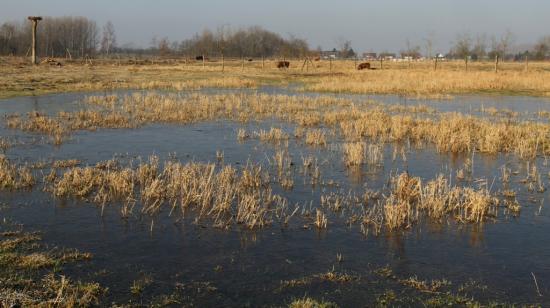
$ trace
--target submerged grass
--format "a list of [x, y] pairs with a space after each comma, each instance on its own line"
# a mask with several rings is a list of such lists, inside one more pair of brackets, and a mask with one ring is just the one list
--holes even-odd
[[0, 307], [76, 307], [98, 305], [100, 298], [106, 291], [99, 284], [92, 282], [86, 282], [74, 281], [60, 272], [63, 267], [76, 262], [80, 262], [90, 259], [92, 255], [74, 250], [63, 250], [47, 248], [40, 242], [41, 238], [39, 234], [23, 232], [19, 227], [16, 231], [3, 232], [0, 236]]
[[25, 166], [18, 166], [12, 163], [4, 156], [0, 154], [0, 189], [7, 190], [30, 188], [35, 184], [35, 180], [33, 175], [29, 167]]
[[[274, 118], [299, 125], [307, 122], [312, 126], [322, 125], [336, 130], [347, 141], [348, 154], [353, 155], [349, 163], [353, 165], [362, 163], [367, 154], [360, 153], [364, 151], [375, 159], [382, 152], [373, 146], [389, 142], [433, 145], [441, 153], [468, 153], [477, 152], [490, 154], [513, 153], [524, 159], [531, 159], [537, 156], [550, 154], [550, 124], [506, 119], [486, 119], [455, 113], [442, 113], [428, 118], [411, 114], [395, 114], [381, 107], [359, 108], [347, 100], [328, 97], [310, 98], [278, 95], [250, 94], [205, 95], [193, 94], [187, 96], [152, 94], [135, 94], [130, 96], [112, 97], [91, 97], [86, 101], [97, 107], [73, 112], [64, 112], [52, 117], [35, 113], [24, 116], [14, 115], [7, 118], [7, 127], [50, 135], [54, 143], [58, 144], [74, 130], [95, 130], [101, 128], [133, 128], [152, 123], [185, 124], [223, 119], [237, 121], [260, 121]], [[326, 135], [322, 129], [298, 130], [294, 131], [297, 137], [305, 136], [306, 144], [323, 146], [328, 143]], [[268, 130], [261, 130], [255, 134], [261, 141], [277, 143], [288, 140], [290, 135], [280, 128], [273, 127]], [[362, 150], [361, 143], [367, 138], [374, 145]], [[249, 136], [244, 130], [238, 132], [238, 139], [243, 140]], [[354, 150], [351, 143], [356, 143]]]
[[260, 228], [272, 224], [276, 215], [281, 219], [288, 215], [285, 200], [281, 197], [272, 193], [269, 183], [269, 178], [260, 166], [250, 164], [239, 170], [231, 166], [222, 166], [218, 168], [215, 164], [205, 164], [192, 162], [184, 164], [167, 160], [160, 168], [158, 157], [152, 156], [148, 162], [141, 162], [135, 170], [129, 167], [114, 169], [101, 169], [97, 167], [74, 167], [67, 170], [52, 183], [51, 190], [56, 197], [66, 197], [88, 198], [102, 207], [117, 202], [122, 204], [121, 211], [124, 217], [131, 214], [138, 199], [141, 205], [140, 212], [152, 216], [164, 211], [182, 218], [193, 212], [195, 223], [202, 224], [209, 222], [213, 227], [228, 228], [234, 225], [241, 225], [248, 229]]

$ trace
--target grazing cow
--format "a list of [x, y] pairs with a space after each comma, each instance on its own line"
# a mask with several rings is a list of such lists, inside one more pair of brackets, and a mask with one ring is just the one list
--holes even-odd
[[246, 61], [251, 62], [254, 60], [252, 58], [247, 58], [249, 59]]
[[313, 60], [317, 62], [320, 61], [320, 57], [317, 57]]
[[285, 68], [289, 68], [290, 66], [290, 62], [288, 61], [279, 61], [277, 64], [277, 68], [281, 69]]
[[357, 66], [357, 70], [371, 69], [371, 66], [369, 62], [364, 62], [366, 63], [361, 63]]
[[204, 56], [200, 55], [201, 56], [196, 56], [196, 60], [199, 61], [206, 60], [206, 58]]

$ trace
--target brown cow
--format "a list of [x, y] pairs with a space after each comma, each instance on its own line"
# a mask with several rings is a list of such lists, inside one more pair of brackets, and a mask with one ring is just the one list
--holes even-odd
[[357, 70], [371, 69], [371, 66], [369, 62], [364, 62], [366, 63], [361, 63], [357, 66]]
[[288, 61], [279, 61], [277, 64], [277, 68], [281, 69], [284, 68], [289, 68], [290, 66], [290, 62]]

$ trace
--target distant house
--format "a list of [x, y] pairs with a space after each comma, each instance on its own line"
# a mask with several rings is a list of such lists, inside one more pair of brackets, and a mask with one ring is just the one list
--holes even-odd
[[397, 57], [395, 53], [391, 53], [385, 52], [384, 53], [380, 53], [379, 58], [384, 60], [387, 61], [394, 61]]
[[440, 61], [444, 61], [446, 60], [446, 56], [440, 53], [438, 53], [437, 55], [436, 53], [436, 58]]
[[321, 51], [320, 53], [320, 57], [323, 59], [336, 59], [340, 57], [340, 53], [338, 50], [334, 49], [333, 50], [327, 51]]
[[371, 52], [364, 52], [362, 56], [364, 60], [373, 60], [377, 59], [377, 53]]

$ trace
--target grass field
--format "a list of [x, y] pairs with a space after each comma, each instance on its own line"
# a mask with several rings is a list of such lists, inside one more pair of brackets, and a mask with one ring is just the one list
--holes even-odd
[[263, 60], [259, 59], [253, 61], [227, 60], [223, 64], [218, 60], [211, 60], [204, 63], [182, 59], [132, 60], [95, 60], [92, 65], [76, 61], [64, 62], [61, 67], [44, 64], [37, 66], [31, 66], [25, 58], [0, 58], [0, 97], [24, 96], [73, 91], [84, 91], [118, 89], [166, 89], [179, 90], [206, 87], [239, 88], [251, 88], [268, 84], [282, 86], [296, 84], [306, 91], [316, 91], [342, 93], [385, 94], [397, 94], [407, 96], [439, 96], [476, 93], [541, 96], [550, 96], [550, 83], [546, 82], [550, 77], [550, 63], [539, 62], [529, 63], [527, 71], [525, 63], [515, 62], [500, 63], [498, 72], [494, 72], [494, 64], [490, 62], [481, 62], [469, 63], [467, 72], [463, 61], [440, 62], [436, 71], [431, 62], [385, 62], [381, 70], [379, 62], [371, 62], [375, 70], [359, 71], [355, 69], [355, 61], [323, 61], [309, 62], [306, 66], [302, 60], [291, 60], [290, 68], [286, 70], [276, 69], [276, 59]]

